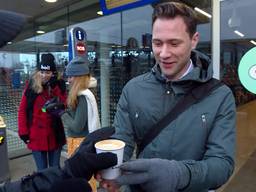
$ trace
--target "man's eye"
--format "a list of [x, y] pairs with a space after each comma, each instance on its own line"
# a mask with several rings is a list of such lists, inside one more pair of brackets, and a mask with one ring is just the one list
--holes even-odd
[[182, 43], [178, 42], [175, 41], [170, 43], [172, 45], [170, 46], [176, 47], [180, 45]]
[[154, 42], [152, 43], [156, 46], [161, 46], [161, 43], [159, 42]]

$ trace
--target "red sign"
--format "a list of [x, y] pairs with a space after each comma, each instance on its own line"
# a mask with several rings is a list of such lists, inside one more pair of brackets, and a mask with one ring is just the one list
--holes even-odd
[[76, 49], [79, 54], [81, 54], [81, 55], [86, 53], [86, 48], [84, 43], [78, 42], [76, 45]]

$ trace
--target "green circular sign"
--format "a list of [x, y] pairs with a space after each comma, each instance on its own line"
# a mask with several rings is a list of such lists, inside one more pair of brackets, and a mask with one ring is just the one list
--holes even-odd
[[240, 81], [245, 88], [249, 91], [255, 94], [256, 94], [256, 47], [255, 47], [251, 49], [241, 58], [238, 68], [238, 74]]

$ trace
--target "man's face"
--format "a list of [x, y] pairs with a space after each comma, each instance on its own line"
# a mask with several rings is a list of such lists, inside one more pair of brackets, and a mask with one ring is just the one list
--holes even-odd
[[160, 67], [162, 73], [170, 80], [176, 80], [180, 78], [186, 71], [189, 66], [189, 62], [190, 58], [191, 50], [195, 48], [197, 44], [199, 37], [197, 31], [192, 38], [188, 34], [186, 26], [182, 18], [180, 17], [176, 17], [172, 19], [159, 18], [154, 22], [152, 32], [152, 46], [155, 58]]

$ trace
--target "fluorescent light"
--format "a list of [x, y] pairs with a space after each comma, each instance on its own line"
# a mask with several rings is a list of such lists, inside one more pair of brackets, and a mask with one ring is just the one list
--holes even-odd
[[256, 42], [253, 40], [249, 41], [256, 46]]
[[237, 30], [236, 30], [233, 32], [242, 37], [244, 37], [244, 34], [240, 32]]
[[57, 2], [57, 0], [44, 0], [49, 3], [53, 3]]
[[12, 42], [7, 42], [8, 45], [12, 44]]
[[40, 34], [44, 34], [46, 32], [42, 30], [37, 30], [36, 33]]
[[99, 15], [103, 15], [103, 12], [101, 11], [97, 11], [98, 16]]
[[197, 7], [193, 8], [196, 9], [194, 10], [204, 15], [209, 18], [213, 17], [208, 13]]

